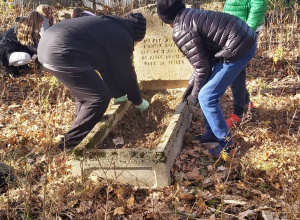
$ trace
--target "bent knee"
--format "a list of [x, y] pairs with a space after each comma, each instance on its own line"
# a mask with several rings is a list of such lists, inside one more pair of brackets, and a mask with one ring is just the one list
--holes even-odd
[[208, 95], [204, 93], [201, 93], [201, 91], [198, 95], [198, 99], [201, 106], [205, 105], [208, 106], [212, 106], [216, 104], [217, 104], [219, 99], [215, 97], [212, 95]]

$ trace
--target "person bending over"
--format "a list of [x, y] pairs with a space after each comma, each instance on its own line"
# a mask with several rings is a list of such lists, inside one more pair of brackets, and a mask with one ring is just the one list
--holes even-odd
[[173, 40], [182, 53], [186, 56], [189, 61], [194, 68], [194, 71], [182, 99], [192, 105], [197, 105], [198, 99], [205, 119], [206, 131], [203, 135], [194, 137], [202, 143], [209, 142], [216, 142], [220, 143], [214, 148], [208, 150], [212, 156], [218, 156], [221, 154], [225, 160], [232, 150], [236, 146], [232, 139], [220, 106], [219, 100], [225, 92], [227, 87], [231, 85], [234, 80], [253, 57], [255, 53], [257, 44], [256, 43], [257, 35], [246, 23], [239, 18], [235, 16], [220, 12], [186, 8], [182, 0], [157, 0], [157, 12], [161, 20], [173, 27]]
[[82, 8], [77, 7], [73, 9], [72, 16], [70, 17], [74, 18], [81, 17], [92, 16], [96, 16], [95, 14], [89, 11], [81, 9]]
[[[265, 20], [265, 16], [267, 9], [267, 4], [268, 4], [267, 0], [226, 0], [223, 12], [234, 15], [240, 18], [244, 21], [257, 33], [262, 30]], [[227, 126], [230, 128], [241, 121], [243, 117], [245, 110], [249, 109], [254, 107], [254, 104], [250, 100], [249, 92], [246, 88], [246, 69], [245, 67], [232, 83], [231, 88], [233, 96], [233, 104], [234, 110], [226, 120]]]
[[44, 19], [44, 21], [42, 27], [40, 31], [40, 32], [41, 37], [43, 33], [50, 27], [54, 24], [53, 12], [51, 7], [49, 5], [45, 4], [40, 4], [36, 9], [39, 13], [43, 15]]
[[[38, 52], [39, 60], [43, 66], [71, 91], [76, 98], [76, 110], [75, 119], [70, 129], [65, 135], [58, 145], [59, 150], [71, 149], [78, 145], [100, 120], [104, 114], [112, 97], [117, 98], [123, 97], [122, 101], [130, 100], [140, 111], [146, 110], [150, 104], [142, 98], [133, 64], [133, 52], [135, 43], [140, 41], [144, 38], [146, 30], [146, 20], [141, 13], [133, 13], [124, 18], [113, 16], [93, 16], [83, 17], [79, 19], [68, 19], [54, 25], [43, 34], [38, 47]], [[99, 75], [95, 70], [100, 71], [101, 77]]]
[[5, 68], [6, 73], [13, 78], [21, 76], [18, 67], [26, 65], [37, 57], [37, 46], [40, 39], [39, 33], [43, 23], [44, 19], [42, 15], [36, 11], [31, 11], [27, 17], [21, 18], [17, 21], [16, 25], [8, 30], [4, 35], [0, 43], [0, 57], [2, 64]]

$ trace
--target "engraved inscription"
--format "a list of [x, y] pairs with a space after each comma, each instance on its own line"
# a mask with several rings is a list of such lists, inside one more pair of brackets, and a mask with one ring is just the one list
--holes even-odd
[[149, 38], [145, 39], [140, 43], [142, 46], [140, 49], [140, 58], [143, 64], [143, 65], [147, 66], [166, 65], [181, 65], [186, 63], [186, 59], [183, 54], [179, 51], [177, 47], [174, 43], [173, 40], [167, 37], [163, 37], [159, 38]]

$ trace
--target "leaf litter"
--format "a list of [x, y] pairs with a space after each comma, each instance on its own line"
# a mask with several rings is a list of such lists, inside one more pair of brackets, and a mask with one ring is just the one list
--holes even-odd
[[[247, 112], [246, 121], [231, 130], [235, 140], [241, 143], [241, 156], [228, 163], [212, 160], [204, 153], [205, 147], [192, 140], [192, 136], [200, 134], [205, 130], [200, 108], [193, 109], [193, 122], [184, 139], [184, 149], [178, 157], [172, 170], [173, 182], [171, 186], [160, 189], [143, 189], [122, 184], [113, 184], [108, 180], [96, 177], [92, 179], [80, 179], [72, 177], [69, 163], [63, 155], [52, 156], [48, 154], [49, 150], [69, 128], [74, 118], [74, 96], [46, 72], [22, 72], [22, 78], [13, 80], [3, 76], [1, 81], [0, 148], [1, 160], [13, 166], [18, 180], [0, 189], [0, 219], [42, 219], [42, 215], [52, 219], [215, 219], [219, 218], [228, 219], [300, 219], [300, 183], [299, 129], [300, 121], [299, 108], [300, 104], [299, 71], [299, 58], [293, 58], [299, 48], [295, 47], [286, 52], [281, 60], [275, 57], [276, 62], [265, 55], [265, 48], [259, 48], [255, 57], [247, 68], [248, 85], [255, 107]], [[232, 111], [232, 96], [229, 88], [220, 102], [226, 116]], [[8, 27], [9, 22], [13, 20], [16, 14], [12, 13], [10, 18], [1, 19], [1, 26]], [[264, 35], [268, 36], [264, 31], [260, 37], [263, 46]], [[285, 59], [293, 60], [290, 66]], [[118, 139], [117, 143], [123, 142]]]

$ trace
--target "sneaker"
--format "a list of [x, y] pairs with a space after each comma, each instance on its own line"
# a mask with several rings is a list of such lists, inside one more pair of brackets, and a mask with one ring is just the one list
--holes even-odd
[[21, 76], [19, 70], [16, 66], [7, 66], [5, 69], [6, 73], [10, 76], [8, 77], [15, 78], [19, 77]]
[[196, 136], [195, 135], [194, 140], [198, 140], [201, 144], [213, 142], [218, 142], [218, 141], [217, 137], [213, 134], [206, 132], [201, 135]]
[[246, 111], [250, 108], [251, 109], [256, 107], [254, 105], [251, 101], [249, 106], [249, 103], [244, 106], [246, 107], [244, 107]]
[[235, 114], [231, 113], [230, 115], [226, 120], [227, 127], [230, 128], [234, 127], [234, 125], [240, 122], [241, 122], [242, 119], [243, 118]]
[[213, 148], [207, 150], [213, 157], [217, 157], [221, 156], [224, 161], [227, 161], [229, 156], [230, 157], [232, 158], [236, 155], [239, 155], [239, 148], [238, 144], [231, 144], [233, 145], [222, 147], [224, 146], [219, 145]]

